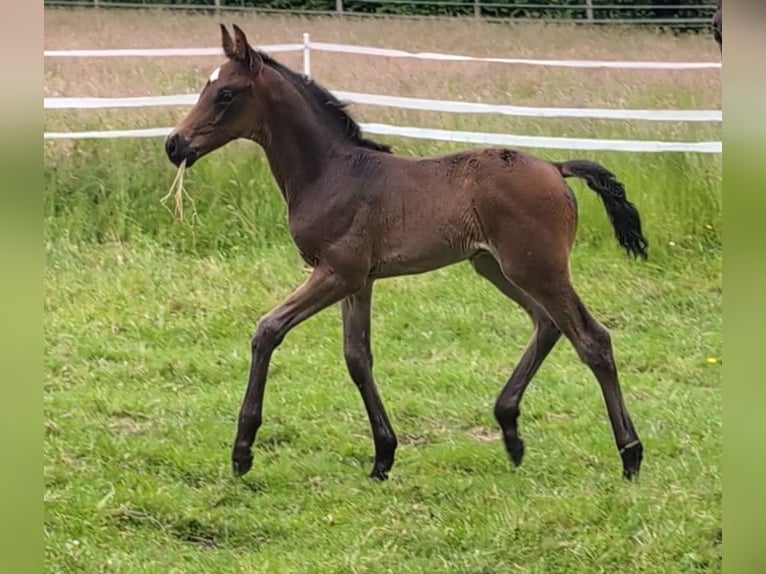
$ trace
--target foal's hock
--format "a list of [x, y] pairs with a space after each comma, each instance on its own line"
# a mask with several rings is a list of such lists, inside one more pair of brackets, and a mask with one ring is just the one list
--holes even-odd
[[509, 455], [514, 464], [520, 464], [525, 450], [518, 428], [519, 406], [526, 387], [563, 333], [599, 381], [626, 479], [639, 474], [643, 448], [622, 398], [609, 333], [588, 311], [571, 285], [568, 263], [577, 228], [577, 203], [564, 178], [579, 177], [601, 198], [618, 242], [631, 256], [646, 257], [647, 248], [638, 211], [626, 197], [622, 184], [606, 168], [587, 160], [553, 163], [520, 151], [501, 148], [484, 148], [433, 157], [409, 158], [394, 155], [388, 146], [366, 139], [341, 102], [320, 85], [251, 47], [241, 29], [234, 25], [234, 37], [221, 25], [222, 45], [227, 61], [210, 75], [195, 106], [166, 139], [166, 153], [173, 164], [190, 166], [207, 154], [237, 138], [251, 139], [263, 148], [288, 209], [289, 231], [304, 260], [313, 268], [305, 282], [260, 320], [252, 340], [252, 360], [232, 453], [233, 473], [245, 475], [252, 467], [252, 446], [261, 423], [264, 392], [271, 355], [291, 329], [328, 306], [341, 303], [345, 361], [369, 416], [376, 455], [371, 476], [383, 480], [393, 466], [397, 439], [374, 382], [370, 342], [371, 302], [375, 279], [421, 273], [468, 260], [477, 273], [526, 310], [534, 325], [532, 339], [496, 401], [494, 411]]

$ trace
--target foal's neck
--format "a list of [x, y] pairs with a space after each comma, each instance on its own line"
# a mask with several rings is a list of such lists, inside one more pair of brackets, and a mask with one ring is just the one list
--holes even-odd
[[295, 89], [287, 89], [280, 97], [271, 101], [265, 115], [266, 124], [262, 134], [257, 138], [257, 142], [264, 148], [274, 177], [289, 207], [295, 205], [300, 199], [305, 190], [321, 176], [329, 164], [334, 151], [346, 143], [332, 130], [326, 128], [324, 121], [313, 108]]

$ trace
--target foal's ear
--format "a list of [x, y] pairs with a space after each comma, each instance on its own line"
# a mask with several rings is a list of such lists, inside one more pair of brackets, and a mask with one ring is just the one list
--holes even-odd
[[237, 55], [236, 59], [247, 65], [252, 72], [259, 73], [263, 64], [262, 59], [258, 53], [252, 49], [248, 41], [244, 32], [235, 24], [233, 24], [234, 34], [234, 50]]
[[225, 56], [229, 59], [237, 60], [237, 55], [236, 51], [235, 44], [230, 34], [224, 24], [220, 24], [221, 35], [222, 41], [222, 46]]
[[230, 59], [236, 59], [236, 55], [234, 43], [231, 36], [226, 28], [223, 24], [220, 24], [221, 33], [222, 39], [222, 46], [225, 56]]

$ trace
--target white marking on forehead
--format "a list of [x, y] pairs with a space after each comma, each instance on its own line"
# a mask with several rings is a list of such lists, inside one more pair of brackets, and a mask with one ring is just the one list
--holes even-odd
[[220, 67], [218, 67], [210, 74], [209, 79], [211, 83], [216, 81], [219, 77], [220, 71]]

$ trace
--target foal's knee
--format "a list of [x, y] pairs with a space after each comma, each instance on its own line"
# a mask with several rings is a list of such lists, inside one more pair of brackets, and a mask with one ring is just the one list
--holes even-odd
[[254, 334], [251, 340], [251, 348], [252, 352], [261, 351], [269, 351], [274, 349], [281, 343], [282, 337], [280, 333], [281, 327], [277, 321], [268, 317], [264, 317], [260, 321]]

